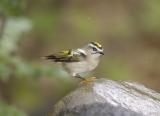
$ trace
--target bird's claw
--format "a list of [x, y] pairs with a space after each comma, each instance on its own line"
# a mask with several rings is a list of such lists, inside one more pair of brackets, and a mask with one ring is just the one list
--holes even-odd
[[80, 84], [83, 84], [87, 85], [96, 80], [98, 79], [95, 77], [90, 77], [88, 78], [87, 78], [80, 82]]

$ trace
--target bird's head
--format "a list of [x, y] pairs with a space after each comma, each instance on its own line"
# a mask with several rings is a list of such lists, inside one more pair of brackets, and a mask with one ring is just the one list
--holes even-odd
[[88, 46], [85, 46], [85, 48], [90, 55], [100, 57], [98, 56], [104, 55], [104, 54], [103, 50], [102, 45], [97, 42], [91, 42], [86, 45]]

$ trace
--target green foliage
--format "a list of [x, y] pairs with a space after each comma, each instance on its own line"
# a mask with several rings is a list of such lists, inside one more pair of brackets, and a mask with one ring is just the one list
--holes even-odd
[[0, 3], [0, 13], [2, 13], [6, 15], [13, 16], [18, 16], [23, 14], [26, 7], [26, 0], [1, 0]]
[[5, 103], [4, 103], [0, 101], [0, 116], [27, 116], [25, 113], [19, 110], [13, 106], [10, 106]]
[[160, 16], [160, 12], [159, 14], [160, 8], [160, 1], [154, 0], [153, 1], [147, 0], [145, 3], [145, 4], [147, 8], [144, 13], [141, 17], [142, 17], [142, 23], [144, 24], [144, 28], [148, 31], [152, 31], [155, 32], [160, 30], [160, 22], [159, 24]]
[[[4, 34], [0, 40], [0, 50], [1, 48], [0, 55], [0, 79], [6, 80], [11, 77], [13, 76], [17, 78], [28, 77], [39, 77], [45, 75], [53, 75], [54, 73], [53, 69], [57, 70], [52, 66], [48, 68], [45, 65], [33, 62], [28, 62], [23, 59], [17, 54], [13, 55], [12, 53], [16, 52], [19, 48], [17, 44], [21, 41], [20, 35], [21, 37], [22, 32], [27, 32], [31, 29], [30, 24], [30, 23], [27, 19], [23, 18], [12, 18], [6, 21], [6, 27], [4, 31]], [[41, 59], [40, 57], [37, 59]], [[15, 27], [16, 29], [16, 30], [14, 29]], [[50, 70], [51, 68], [52, 70]]]
[[[17, 104], [21, 104], [26, 108], [30, 109], [29, 108], [34, 106], [39, 103], [40, 103], [41, 97], [37, 98], [36, 94], [37, 90], [30, 87], [35, 87], [33, 82], [33, 86], [30, 84], [34, 81], [31, 79], [35, 79], [39, 77], [52, 76], [56, 75], [58, 71], [59, 70], [53, 66], [55, 65], [48, 65], [48, 66], [42, 63], [34, 62], [30, 62], [22, 58], [17, 52], [20, 48], [17, 44], [21, 41], [22, 38], [20, 37], [24, 32], [26, 33], [31, 29], [30, 22], [25, 18], [20, 18], [22, 17], [18, 18], [10, 18], [6, 20], [6, 26], [5, 24], [4, 34], [3, 34], [1, 39], [0, 40], [0, 50], [1, 48], [0, 55], [0, 82], [8, 82], [13, 79], [13, 81], [9, 84], [10, 91], [11, 89], [10, 93], [7, 92]], [[0, 103], [0, 116], [25, 116], [25, 114], [18, 112], [14, 106], [8, 106], [5, 104]], [[12, 83], [13, 83], [13, 87], [10, 88], [11, 85], [12, 87]], [[38, 59], [41, 60], [40, 56]]]

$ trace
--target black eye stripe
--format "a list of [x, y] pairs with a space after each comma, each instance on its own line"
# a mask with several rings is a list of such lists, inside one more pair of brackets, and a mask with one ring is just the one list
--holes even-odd
[[93, 51], [97, 51], [97, 48], [93, 47], [92, 46]]

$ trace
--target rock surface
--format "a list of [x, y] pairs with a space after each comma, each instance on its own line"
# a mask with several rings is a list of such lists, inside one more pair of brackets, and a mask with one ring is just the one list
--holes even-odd
[[89, 84], [90, 85], [84, 85], [78, 88], [65, 97], [54, 106], [54, 109], [51, 115], [52, 116], [160, 116], [160, 94], [154, 91], [143, 86], [143, 85], [132, 82], [120, 81], [115, 81], [104, 79], [99, 79], [94, 82]]

